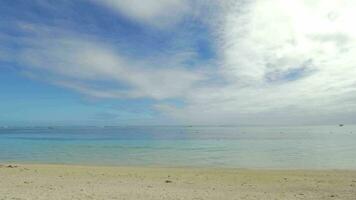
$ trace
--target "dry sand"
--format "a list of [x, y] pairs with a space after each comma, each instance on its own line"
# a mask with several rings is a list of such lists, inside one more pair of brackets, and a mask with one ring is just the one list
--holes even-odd
[[49, 165], [0, 165], [0, 200], [19, 200], [23, 199], [44, 200], [88, 199], [103, 200], [115, 199], [130, 200], [157, 200], [161, 199], [170, 200], [208, 200], [212, 199], [221, 200], [247, 200], [251, 199], [264, 200], [288, 200], [295, 199], [326, 200], [331, 199], [356, 200], [356, 171], [337, 171], [265, 170], [221, 169], [175, 168], [159, 168], [119, 167], [104, 167]]

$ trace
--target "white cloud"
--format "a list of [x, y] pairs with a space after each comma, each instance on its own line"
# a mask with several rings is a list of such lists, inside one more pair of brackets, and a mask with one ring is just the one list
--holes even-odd
[[[167, 115], [183, 123], [204, 124], [234, 124], [339, 123], [334, 120], [356, 120], [356, 29], [353, 21], [356, 17], [356, 2], [349, 0], [330, 1], [322, 0], [273, 0], [239, 1], [220, 1], [219, 18], [205, 21], [215, 28], [212, 39], [217, 48], [218, 58], [213, 73], [209, 72], [202, 73], [205, 66], [189, 71], [183, 63], [187, 60], [194, 58], [194, 52], [186, 49], [179, 50], [175, 56], [167, 58], [165, 55], [137, 60], [121, 53], [121, 49], [93, 38], [74, 35], [64, 36], [51, 36], [51, 31], [36, 39], [23, 41], [26, 47], [19, 58], [29, 69], [55, 84], [75, 90], [87, 95], [102, 98], [152, 98], [157, 100], [156, 108]], [[145, 1], [120, 1], [109, 0], [100, 2], [133, 19], [156, 26], [164, 26], [175, 22], [188, 12], [193, 12], [186, 1], [153, 0]], [[184, 106], [177, 107], [165, 104], [161, 100], [177, 98], [185, 102]], [[209, 75], [218, 82], [209, 81]], [[32, 32], [39, 29], [29, 28]]]
[[75, 36], [65, 37], [52, 37], [43, 35], [41, 40], [37, 40], [31, 41], [26, 44], [27, 47], [22, 50], [19, 58], [22, 64], [38, 74], [44, 75], [51, 82], [58, 85], [72, 89], [91, 96], [105, 98], [142, 98], [165, 99], [180, 97], [198, 81], [204, 79], [203, 74], [185, 69], [177, 63], [171, 62], [169, 66], [164, 66], [165, 63], [156, 64], [140, 61], [138, 62], [133, 59], [124, 56], [118, 51], [109, 45], [91, 38], [80, 38]]
[[356, 29], [353, 25], [354, 13], [356, 6], [355, 1], [323, 1], [277, 0], [269, 1], [260, 0], [244, 3], [232, 1], [225, 8], [225, 14], [218, 22], [222, 22], [217, 30], [221, 66], [218, 71], [228, 83], [223, 86], [200, 88], [192, 95], [186, 96], [187, 107], [177, 108], [167, 105], [157, 105], [159, 109], [185, 122], [208, 124], [214, 123], [218, 124], [271, 123], [329, 123], [336, 119], [342, 119], [342, 115], [356, 115], [356, 49]]
[[112, 10], [117, 13], [137, 22], [148, 25], [158, 28], [164, 28], [168, 29], [175, 26], [181, 21], [185, 19], [192, 21], [198, 20], [202, 23], [208, 23], [213, 18], [218, 15], [218, 11], [223, 3], [225, 1], [205, 0], [90, 0], [100, 5], [104, 6]]
[[350, 6], [356, 7], [346, 1], [336, 1], [332, 3], [329, 1], [299, 1], [293, 0], [287, 1], [276, 0], [272, 1], [259, 1], [245, 5], [244, 9], [246, 13], [235, 12], [238, 8], [233, 8], [224, 18], [225, 23], [221, 29], [222, 41], [221, 50], [225, 65], [225, 70], [234, 78], [241, 79], [245, 81], [260, 82], [264, 80], [267, 71], [286, 70], [299, 67], [305, 62], [310, 60], [316, 68], [325, 68], [325, 62], [331, 61], [333, 56], [341, 54], [344, 55], [343, 51], [351, 47], [355, 36], [355, 30], [352, 25], [353, 12]]
[[189, 12], [190, 6], [189, 1], [185, 0], [131, 0], [93, 0], [96, 2], [103, 5], [108, 7], [134, 20], [141, 22], [159, 26], [165, 26], [178, 21], [187, 13]]

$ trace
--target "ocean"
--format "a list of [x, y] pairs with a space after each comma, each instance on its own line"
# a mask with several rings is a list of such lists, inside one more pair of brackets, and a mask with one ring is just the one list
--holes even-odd
[[133, 126], [111, 127], [48, 127], [26, 128], [0, 128], [0, 163], [66, 164], [81, 165], [135, 166], [184, 167], [250, 168], [259, 169], [356, 169], [356, 126], [347, 125], [343, 127], [335, 126], [292, 126], [278, 127], [244, 126], [240, 127], [226, 126], [215, 127], [207, 126]]

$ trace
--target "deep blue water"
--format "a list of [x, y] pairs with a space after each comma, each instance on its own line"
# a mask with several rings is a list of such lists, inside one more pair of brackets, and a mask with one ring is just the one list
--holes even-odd
[[346, 126], [342, 127], [334, 126], [271, 127], [144, 127], [67, 127], [41, 128], [7, 128], [0, 129], [0, 162], [73, 164], [139, 166], [164, 166], [219, 167], [248, 168], [316, 169], [356, 169], [356, 126]]

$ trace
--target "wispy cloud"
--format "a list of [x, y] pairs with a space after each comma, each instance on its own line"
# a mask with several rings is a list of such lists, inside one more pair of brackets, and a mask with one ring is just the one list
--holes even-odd
[[[104, 98], [147, 98], [160, 99], [175, 98], [183, 96], [187, 91], [191, 89], [196, 82], [204, 78], [203, 74], [195, 70], [190, 70], [186, 69], [178, 63], [161, 60], [161, 62], [155, 59], [155, 63], [151, 63], [149, 59], [146, 61], [137, 61], [127, 55], [123, 55], [117, 50], [109, 44], [91, 37], [82, 38], [73, 35], [69, 36], [57, 36], [53, 37], [47, 34], [41, 34], [35, 41], [27, 38], [23, 41], [25, 47], [21, 49], [18, 58], [20, 63], [29, 70], [35, 71], [52, 83], [72, 89], [88, 95]], [[164, 65], [169, 63], [169, 67]]]
[[[0, 48], [0, 59], [14, 62], [22, 66], [22, 70], [53, 84], [74, 90], [86, 95], [98, 98], [125, 99], [150, 98], [156, 102], [155, 109], [181, 123], [212, 124], [308, 123], [329, 123], [338, 120], [353, 120], [342, 116], [356, 116], [356, 57], [356, 30], [353, 25], [354, 13], [356, 3], [347, 0], [335, 1], [325, 1], [321, 0], [309, 1], [292, 0], [222, 1], [197, 0], [193, 1], [157, 0], [139, 1], [91, 0], [95, 5], [111, 9], [118, 17], [122, 15], [140, 25], [129, 33], [144, 32], [143, 36], [129, 38], [135, 45], [125, 43], [126, 35], [110, 35], [111, 40], [106, 40], [105, 35], [94, 35], [100, 29], [94, 25], [89, 34], [75, 30], [68, 30], [46, 24], [19, 23], [17, 28], [25, 34], [15, 38], [0, 39], [4, 41], [13, 41], [18, 47], [13, 58], [6, 49]], [[184, 103], [180, 106], [165, 103], [167, 99], [176, 99]], [[208, 40], [216, 55], [210, 55], [204, 45]], [[204, 13], [203, 9], [208, 7], [217, 14]], [[143, 41], [144, 51], [140, 51], [140, 41]], [[195, 23], [178, 23], [184, 21], [191, 20]], [[165, 33], [163, 38], [154, 34]], [[152, 28], [156, 30], [146, 35]], [[146, 42], [152, 38], [155, 42]], [[188, 18], [194, 16], [193, 20]]]
[[113, 10], [134, 20], [152, 25], [159, 26], [166, 26], [179, 21], [189, 10], [189, 2], [185, 0], [148, 0], [144, 1], [136, 0], [92, 0], [99, 4], [107, 7]]
[[218, 51], [220, 55], [220, 64], [218, 71], [227, 82], [224, 86], [202, 88], [192, 95], [187, 97], [187, 106], [183, 108], [176, 108], [160, 104], [158, 108], [172, 115], [185, 122], [227, 124], [266, 123], [332, 123], [343, 115], [355, 114], [356, 66], [355, 53], [356, 32], [352, 25], [356, 4], [349, 1], [328, 2], [324, 1], [276, 1], [253, 1], [237, 2], [231, 1], [225, 9], [225, 13], [219, 21], [224, 23], [217, 27], [218, 43]]

